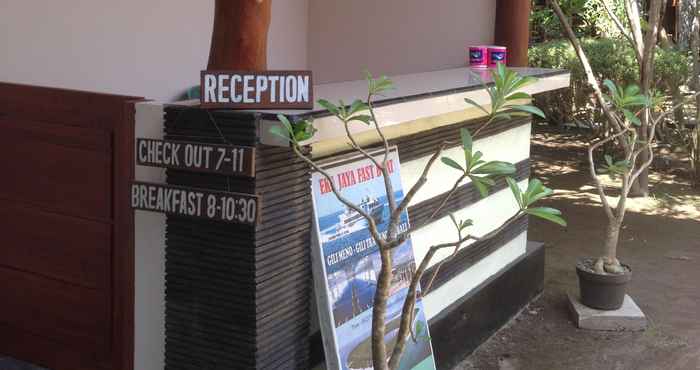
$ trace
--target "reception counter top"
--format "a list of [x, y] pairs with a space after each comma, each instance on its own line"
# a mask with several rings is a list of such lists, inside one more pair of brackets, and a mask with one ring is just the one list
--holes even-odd
[[[395, 138], [481, 117], [484, 113], [463, 101], [466, 97], [487, 107], [490, 103], [490, 99], [484, 87], [492, 85], [491, 70], [479, 70], [468, 68], [453, 69], [389, 77], [394, 82], [394, 88], [383, 95], [375, 98], [373, 102], [377, 119], [387, 138]], [[298, 111], [257, 111], [261, 119], [272, 124], [277, 120], [276, 114], [284, 114], [293, 120], [306, 119], [313, 119], [317, 131], [313, 138], [304, 144], [313, 146], [314, 156], [324, 156], [348, 149], [345, 131], [339, 120], [316, 103], [314, 110]], [[521, 89], [530, 95], [568, 87], [570, 83], [570, 75], [567, 71], [537, 68], [511, 68], [521, 75], [536, 77], [537, 81]], [[341, 100], [348, 105], [355, 99], [367, 100], [367, 82], [363, 80], [345, 82], [316, 85], [314, 89], [315, 99], [325, 99], [337, 104]], [[349, 127], [355, 138], [362, 146], [376, 144], [378, 140], [373, 128], [357, 122]], [[269, 135], [265, 132], [261, 132], [261, 138], [264, 143], [274, 144], [278, 139]]]
[[[458, 68], [393, 76], [389, 76], [393, 83], [395, 88], [376, 98], [374, 102], [375, 107], [379, 107], [453, 95], [473, 91], [483, 90], [482, 82], [488, 86], [494, 84], [491, 75], [491, 69], [477, 69], [465, 67]], [[314, 99], [323, 99], [333, 102], [341, 100], [349, 104], [356, 99], [367, 100], [367, 80], [348, 81], [314, 85]], [[564, 87], [568, 87], [569, 73], [561, 70], [538, 68], [509, 68], [523, 76], [532, 76], [540, 79], [539, 83], [531, 86], [527, 91], [532, 94]], [[330, 114], [316, 102], [313, 110], [270, 110], [261, 112], [266, 119], [280, 113], [294, 118], [323, 117]]]

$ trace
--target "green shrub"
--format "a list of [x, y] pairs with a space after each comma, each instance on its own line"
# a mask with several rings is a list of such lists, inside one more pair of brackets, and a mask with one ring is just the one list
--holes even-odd
[[[571, 90], [566, 92], [557, 92], [550, 96], [538, 97], [536, 103], [550, 118], [552, 123], [570, 122], [578, 119], [590, 122], [594, 120], [596, 112], [591, 111], [588, 98], [591, 92], [587, 85], [585, 74], [569, 41], [564, 39], [533, 45], [529, 50], [529, 64], [534, 67], [565, 69], [571, 72]], [[601, 81], [609, 79], [623, 85], [638, 84], [639, 68], [633, 51], [626, 40], [609, 38], [597, 39], [582, 39], [582, 44], [597, 78]], [[674, 97], [679, 95], [679, 87], [687, 83], [690, 75], [691, 63], [690, 53], [673, 49], [656, 48], [654, 87], [663, 95]]]
[[690, 82], [692, 67], [692, 56], [690, 52], [680, 51], [676, 49], [667, 49], [657, 48], [655, 64], [655, 81], [657, 88], [670, 95], [673, 95], [675, 89]]
[[[616, 37], [621, 36], [618, 29], [608, 15], [600, 1], [580, 0], [560, 0], [560, 6], [569, 19], [574, 32], [581, 38], [592, 37]], [[531, 41], [536, 42], [544, 42], [565, 37], [561, 24], [551, 8], [544, 0], [534, 0], [530, 17]], [[622, 1], [616, 0], [610, 4], [613, 10], [620, 18], [624, 17], [624, 5]]]

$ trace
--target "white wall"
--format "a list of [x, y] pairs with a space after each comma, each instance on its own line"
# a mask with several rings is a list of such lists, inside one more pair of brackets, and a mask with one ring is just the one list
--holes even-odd
[[[434, 317], [526, 252], [527, 231], [517, 237], [456, 276], [444, 285], [429, 292], [424, 301], [428, 319]], [[510, 189], [506, 188], [491, 194], [486, 198], [452, 213], [457, 220], [474, 220], [474, 225], [467, 230], [475, 236], [483, 236], [497, 228], [518, 212], [518, 207]], [[479, 139], [474, 142], [474, 150], [483, 152], [486, 160], [497, 160], [517, 163], [530, 158], [530, 145], [531, 125], [521, 125], [492, 136]], [[453, 224], [448, 215], [430, 223], [412, 233], [413, 247], [417, 265], [422, 262], [432, 245], [453, 241], [456, 237]], [[431, 172], [427, 183], [411, 202], [411, 206], [431, 198], [447, 193], [460, 174], [446, 166], [436, 166]], [[401, 162], [401, 176], [404, 190], [412, 187], [418, 180], [422, 171], [431, 155]], [[453, 251], [446, 249], [435, 254], [429, 265], [432, 266], [449, 257]], [[443, 154], [456, 160], [463, 154], [461, 147], [446, 150]], [[528, 180], [523, 180], [519, 184], [524, 190], [527, 186]], [[472, 242], [466, 242], [462, 248], [467, 249]]]
[[309, 63], [317, 82], [332, 82], [361, 79], [363, 69], [368, 68], [374, 73], [392, 75], [435, 70], [466, 65], [466, 45], [493, 42], [496, 0], [309, 0]]
[[[118, 1], [96, 0], [2, 0], [0, 7], [0, 81], [142, 96], [161, 101], [173, 101], [189, 87], [198, 83], [199, 71], [206, 67], [212, 28], [214, 0], [122, 0]], [[306, 69], [307, 0], [274, 0], [268, 47], [269, 68]]]
[[[117, 2], [104, 0], [2, 0], [0, 17], [0, 81], [23, 83], [140, 96], [164, 102], [175, 100], [189, 87], [198, 83], [198, 71], [205, 67], [208, 56], [213, 16], [214, 0], [122, 0]], [[494, 0], [273, 0], [273, 8], [268, 47], [268, 66], [272, 69], [313, 69], [316, 82], [360, 79], [364, 68], [391, 75], [440, 69], [464, 65], [467, 44], [493, 42]]]
[[[166, 218], [164, 214], [134, 210], [135, 278], [134, 340], [134, 370], [164, 369], [165, 335], [165, 232]], [[135, 137], [161, 139], [163, 135], [163, 105], [155, 102], [137, 103], [135, 118]], [[160, 168], [140, 166], [135, 163], [135, 180], [158, 183], [165, 183], [165, 170]]]

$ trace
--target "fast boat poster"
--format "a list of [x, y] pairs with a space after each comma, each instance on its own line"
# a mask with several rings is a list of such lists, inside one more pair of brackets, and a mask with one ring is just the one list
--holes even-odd
[[[378, 248], [368, 229], [368, 221], [359, 213], [341, 203], [333, 192], [328, 179], [318, 171], [312, 174], [312, 187], [315, 230], [313, 262], [316, 297], [326, 357], [326, 365], [328, 370], [361, 370], [372, 369], [371, 340], [372, 306], [381, 262]], [[321, 164], [322, 168], [331, 178], [337, 190], [347, 199], [365, 211], [376, 223], [380, 233], [386, 232], [389, 224], [389, 208], [382, 172], [368, 159], [361, 156], [350, 156]], [[386, 334], [387, 352], [391, 351], [397, 335], [402, 307], [416, 266], [410, 238], [393, 251], [393, 275], [386, 317]], [[425, 313], [420, 297], [416, 303], [417, 314], [412, 326], [417, 339], [409, 338], [399, 366], [403, 370], [434, 370], [435, 366]], [[397, 203], [401, 201], [404, 195], [401, 181], [399, 160], [397, 150], [393, 146], [388, 156], [387, 167]], [[409, 230], [408, 213], [401, 214], [399, 232]], [[383, 151], [371, 153], [381, 163]]]

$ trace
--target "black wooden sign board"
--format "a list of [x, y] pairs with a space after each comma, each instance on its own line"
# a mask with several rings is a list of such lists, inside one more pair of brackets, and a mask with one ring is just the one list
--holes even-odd
[[136, 155], [138, 164], [146, 166], [170, 168], [238, 176], [255, 177], [255, 148], [247, 146], [219, 145], [201, 143], [138, 138], [136, 145], [137, 151]]
[[308, 110], [314, 108], [313, 97], [313, 83], [311, 71], [297, 71], [279, 70], [257, 71], [206, 70], [201, 72], [200, 79], [200, 103], [202, 108], [261, 109], [299, 109]]
[[142, 210], [225, 222], [250, 225], [257, 224], [259, 217], [259, 199], [257, 195], [229, 192], [213, 191], [202, 189], [143, 182], [133, 182], [131, 192], [131, 202], [132, 208]]

